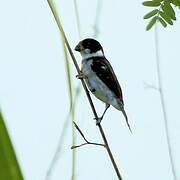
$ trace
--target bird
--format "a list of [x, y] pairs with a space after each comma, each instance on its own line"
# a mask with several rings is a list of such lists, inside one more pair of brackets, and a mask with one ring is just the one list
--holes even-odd
[[123, 97], [121, 87], [118, 81], [114, 71], [110, 63], [109, 62], [106, 58], [102, 47], [100, 43], [96, 40], [92, 38], [86, 38], [81, 41], [76, 45], [74, 50], [80, 52], [80, 53], [82, 57], [81, 69], [81, 73], [77, 76], [77, 78], [82, 79], [84, 79], [86, 83], [88, 88], [94, 96], [100, 100], [105, 103], [105, 109], [101, 117], [97, 119], [97, 124], [101, 122], [107, 110], [110, 106], [111, 105], [118, 110], [121, 111], [125, 118], [128, 127], [131, 132], [131, 128], [128, 121], [128, 118], [125, 111]]

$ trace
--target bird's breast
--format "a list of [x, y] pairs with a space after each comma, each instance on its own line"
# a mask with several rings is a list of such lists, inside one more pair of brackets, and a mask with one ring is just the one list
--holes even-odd
[[82, 65], [81, 69], [83, 74], [85, 75], [85, 80], [87, 85], [89, 89], [97, 98], [105, 103], [110, 104], [115, 107], [115, 108], [119, 110], [121, 109], [119, 103], [120, 105], [120, 100], [116, 98], [114, 94], [101, 79], [97, 76], [96, 72], [93, 71], [91, 67], [92, 63], [93, 63], [93, 59], [87, 59], [89, 60], [84, 60], [82, 61]]
[[85, 79], [87, 85], [89, 89], [97, 98], [106, 103], [109, 103], [113, 97], [114, 96], [107, 86], [105, 85], [92, 69], [91, 66], [91, 65], [93, 61], [94, 60], [89, 60], [87, 61], [83, 61], [82, 64], [82, 69], [81, 69], [83, 74], [84, 74], [86, 78]]

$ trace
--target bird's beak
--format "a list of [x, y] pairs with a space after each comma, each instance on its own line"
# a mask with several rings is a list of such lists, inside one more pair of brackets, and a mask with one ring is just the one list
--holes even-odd
[[79, 51], [80, 53], [81, 49], [81, 45], [79, 44], [75, 47], [75, 51]]

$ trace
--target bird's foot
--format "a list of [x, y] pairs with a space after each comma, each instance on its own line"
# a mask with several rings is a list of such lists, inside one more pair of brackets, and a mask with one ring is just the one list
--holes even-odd
[[96, 120], [96, 125], [99, 125], [101, 122], [103, 118], [101, 115], [101, 117], [95, 118], [93, 119]]
[[76, 78], [79, 79], [85, 79], [85, 75], [81, 72], [77, 75], [76, 74]]

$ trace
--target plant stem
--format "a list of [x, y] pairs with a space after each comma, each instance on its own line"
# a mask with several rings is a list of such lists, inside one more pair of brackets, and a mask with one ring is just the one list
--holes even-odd
[[168, 152], [170, 160], [171, 170], [172, 170], [173, 178], [174, 180], [178, 180], [177, 179], [175, 168], [173, 156], [171, 146], [170, 139], [170, 135], [168, 125], [168, 121], [166, 107], [164, 95], [163, 89], [162, 78], [161, 70], [160, 65], [159, 49], [158, 32], [157, 25], [155, 25], [155, 51], [157, 67], [158, 84], [159, 92], [160, 96], [160, 100], [163, 114], [164, 120], [165, 129], [165, 133], [167, 141]]
[[[66, 45], [71, 57], [77, 71], [80, 76], [80, 74], [81, 72], [77, 62], [73, 53], [66, 37], [62, 26], [61, 23], [60, 19], [54, 5], [51, 0], [47, 0], [51, 10], [53, 14], [57, 24], [60, 31], [63, 36], [63, 39]], [[105, 145], [109, 156], [115, 171], [119, 180], [122, 180], [122, 178], [120, 174], [119, 170], [117, 166], [111, 151], [103, 129], [101, 125], [101, 124], [96, 125], [98, 126], [99, 130]], [[94, 115], [97, 120], [98, 118], [98, 116], [93, 103], [88, 90], [85, 83], [83, 79], [80, 79], [83, 87], [87, 96], [89, 102]]]
[[78, 32], [79, 37], [80, 39], [82, 34], [81, 33], [81, 29], [80, 22], [79, 13], [78, 9], [77, 0], [72, 1], [74, 2], [74, 7], [75, 11], [76, 21]]
[[101, 125], [102, 124], [98, 124], [99, 129], [103, 139], [105, 145], [109, 156], [112, 163], [115, 171], [119, 180], [122, 180], [122, 178], [119, 170], [114, 158], [110, 148], [108, 144], [108, 142], [106, 138], [105, 134]]

